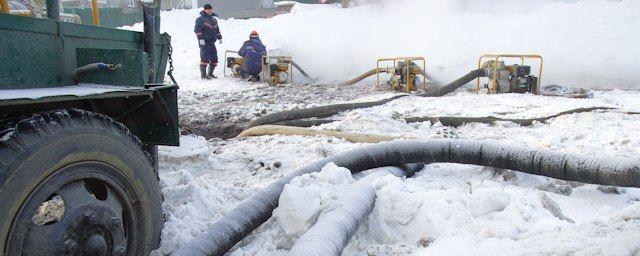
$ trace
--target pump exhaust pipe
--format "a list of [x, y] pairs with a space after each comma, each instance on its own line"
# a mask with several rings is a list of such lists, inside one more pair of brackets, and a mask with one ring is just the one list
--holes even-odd
[[160, 6], [152, 5], [148, 3], [140, 1], [143, 10], [144, 34], [144, 50], [148, 56], [148, 62], [149, 72], [148, 83], [157, 83], [155, 68], [156, 66], [155, 59], [155, 47], [156, 35], [159, 25], [156, 21], [156, 8]]
[[60, 20], [60, 10], [58, 0], [46, 0], [47, 13], [47, 17], [53, 20]]

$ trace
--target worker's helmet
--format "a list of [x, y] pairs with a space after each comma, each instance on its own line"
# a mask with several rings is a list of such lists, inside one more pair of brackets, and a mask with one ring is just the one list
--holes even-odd
[[250, 38], [258, 38], [259, 36], [257, 31], [252, 31], [250, 34]]

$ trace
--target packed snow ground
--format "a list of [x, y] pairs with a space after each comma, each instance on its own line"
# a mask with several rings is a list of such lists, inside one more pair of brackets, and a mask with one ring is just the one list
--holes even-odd
[[[388, 176], [378, 178], [374, 181], [378, 198], [373, 212], [363, 224], [347, 249], [344, 255], [537, 255], [541, 254], [616, 255], [635, 255], [640, 245], [634, 238], [640, 225], [640, 190], [625, 188], [613, 191], [621, 194], [610, 194], [612, 189], [555, 180], [507, 171], [452, 164], [429, 165], [414, 178], [404, 179]], [[349, 112], [336, 123], [324, 125], [316, 128], [427, 138], [455, 137], [469, 139], [481, 139], [584, 154], [637, 157], [640, 153], [640, 115], [627, 115], [622, 110], [636, 111], [640, 108], [624, 98], [638, 93], [615, 91], [596, 94], [593, 99], [570, 99], [523, 95], [500, 95], [492, 96], [465, 94], [434, 99], [410, 98], [396, 101], [384, 106]], [[184, 244], [222, 216], [243, 199], [287, 173], [316, 159], [362, 145], [328, 137], [271, 136], [225, 140], [216, 139], [208, 141], [201, 137], [183, 136], [181, 148], [161, 148], [161, 177], [167, 214], [162, 246], [159, 252], [168, 253]], [[320, 213], [334, 207], [338, 197], [353, 180], [342, 168], [328, 168], [321, 173], [302, 177], [287, 187], [274, 217], [253, 236], [245, 240], [231, 255], [285, 255], [297, 237], [312, 224]], [[456, 128], [449, 128], [427, 122], [410, 124], [397, 119], [398, 114], [430, 114], [439, 115], [460, 114], [449, 106], [468, 106], [462, 115], [477, 116], [500, 114], [513, 117], [537, 117], [577, 107], [594, 106], [619, 106], [620, 110], [576, 114], [559, 117], [546, 124], [541, 123], [525, 128], [507, 122], [495, 125], [471, 124]]]
[[[225, 39], [218, 52], [221, 58], [224, 50], [238, 48], [250, 30], [258, 29], [268, 47], [285, 49], [308, 71], [324, 82], [345, 79], [371, 67], [378, 56], [405, 55], [429, 55], [431, 76], [445, 83], [474, 68], [474, 58], [486, 51], [540, 51], [547, 59], [544, 83], [576, 84], [597, 88], [639, 88], [636, 79], [638, 55], [636, 28], [640, 19], [631, 17], [640, 10], [640, 3], [633, 1], [560, 1], [538, 0], [526, 4], [507, 1], [403, 1], [396, 5], [366, 6], [346, 10], [331, 6], [299, 6], [290, 14], [267, 19], [235, 20], [220, 21]], [[343, 255], [638, 255], [640, 251], [637, 234], [640, 229], [640, 189], [612, 188], [561, 181], [509, 171], [454, 164], [428, 165], [412, 179], [388, 175], [371, 178], [377, 197], [373, 212], [363, 223]], [[337, 122], [316, 127], [320, 129], [425, 138], [457, 138], [486, 140], [591, 155], [637, 157], [640, 153], [640, 115], [630, 115], [625, 112], [640, 112], [640, 91], [596, 91], [590, 99], [573, 99], [511, 94], [497, 95], [479, 95], [463, 92], [440, 98], [408, 97], [377, 107], [352, 111], [336, 116]], [[160, 174], [166, 217], [161, 246], [153, 255], [167, 255], [184, 245], [250, 195], [288, 173], [315, 160], [363, 145], [331, 137], [267, 136], [238, 139], [207, 139], [194, 135], [181, 136], [181, 147], [161, 147], [160, 152]], [[371, 81], [346, 89], [329, 85], [299, 84], [273, 88], [226, 78], [210, 81], [199, 81], [197, 71], [197, 48], [191, 29], [195, 11], [172, 11], [163, 13], [163, 26], [173, 37], [177, 79], [181, 83], [180, 100], [181, 122], [215, 125], [221, 120], [246, 119], [284, 109], [374, 97], [387, 97], [387, 93], [373, 91]], [[336, 207], [340, 196], [355, 180], [346, 169], [328, 165], [322, 172], [297, 178], [286, 187], [274, 216], [228, 255], [285, 255], [299, 236], [312, 225], [320, 214]], [[453, 128], [427, 122], [408, 124], [401, 118], [419, 116], [493, 116], [519, 118], [541, 117], [575, 108], [592, 106], [613, 107], [618, 109], [561, 116], [548, 122], [522, 127], [511, 123], [471, 124]], [[413, 41], [396, 38], [409, 38], [417, 31], [406, 28], [394, 29], [394, 35], [383, 35], [409, 19], [427, 28]], [[527, 5], [530, 9], [512, 12], [513, 7]], [[397, 13], [414, 14], [411, 19]]]

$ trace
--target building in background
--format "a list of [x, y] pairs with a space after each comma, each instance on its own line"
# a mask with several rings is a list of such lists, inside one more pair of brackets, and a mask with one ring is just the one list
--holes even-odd
[[195, 4], [197, 4], [196, 8], [201, 8], [207, 3], [212, 4], [215, 12], [219, 18], [225, 19], [228, 18], [237, 18], [241, 19], [252, 18], [262, 18], [274, 16], [276, 13], [276, 7], [273, 0], [162, 0], [163, 9], [192, 9]]
[[[199, 9], [208, 3], [213, 5], [216, 14], [222, 19], [233, 18], [243, 19], [252, 18], [265, 18], [289, 12], [293, 6], [294, 2], [283, 3], [278, 5], [274, 4], [274, 0], [159, 0], [163, 10], [180, 9]], [[139, 0], [97, 0], [100, 11], [100, 25], [107, 27], [119, 27], [127, 25], [132, 25], [142, 21], [142, 13], [139, 4]], [[92, 24], [92, 13], [91, 0], [58, 0], [61, 4], [61, 11], [78, 17], [79, 23], [88, 24]], [[14, 0], [29, 7], [38, 6], [44, 6], [45, 0]], [[38, 12], [42, 13], [43, 9]]]

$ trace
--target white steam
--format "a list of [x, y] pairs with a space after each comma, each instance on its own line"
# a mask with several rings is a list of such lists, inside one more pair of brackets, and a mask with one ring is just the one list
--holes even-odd
[[[640, 49], [637, 45], [640, 40], [640, 1], [630, 0], [615, 1], [595, 0], [572, 1], [568, 0], [537, 0], [521, 1], [499, 0], [379, 0], [374, 4], [367, 4], [345, 9], [335, 5], [297, 5], [291, 14], [280, 15], [269, 19], [221, 20], [220, 25], [225, 41], [218, 48], [220, 60], [227, 49], [237, 50], [252, 30], [258, 30], [266, 46], [292, 55], [296, 61], [313, 76], [319, 77], [321, 82], [344, 81], [374, 67], [377, 58], [396, 56], [425, 56], [428, 60], [428, 71], [435, 80], [446, 84], [477, 67], [477, 58], [484, 53], [538, 53], [545, 58], [542, 85], [555, 84], [603, 89], [621, 88], [626, 89], [640, 89], [635, 75], [640, 72]], [[198, 47], [192, 30], [197, 10], [164, 12], [163, 17], [163, 30], [172, 34], [177, 64], [188, 64], [176, 69], [177, 76], [197, 77]], [[134, 28], [141, 30], [140, 23]]]

